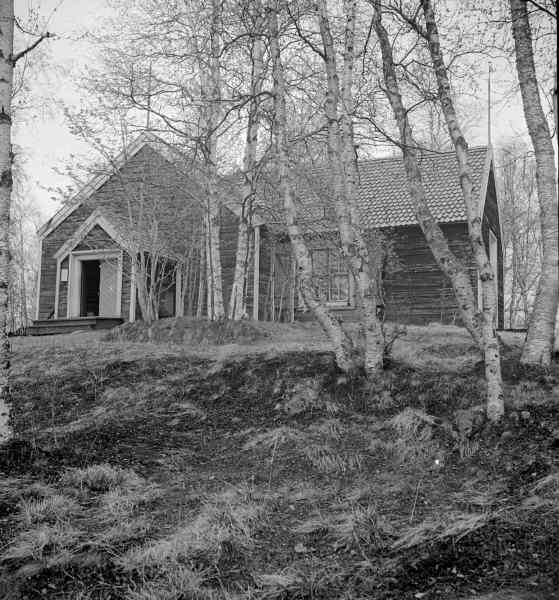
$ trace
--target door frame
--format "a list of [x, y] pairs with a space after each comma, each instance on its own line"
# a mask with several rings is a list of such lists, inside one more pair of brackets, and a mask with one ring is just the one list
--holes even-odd
[[[81, 287], [82, 261], [93, 260], [117, 259], [118, 263], [115, 311], [114, 315], [103, 315], [105, 316], [121, 317], [122, 286], [123, 264], [123, 250], [113, 249], [105, 250], [84, 250], [71, 252], [69, 256], [69, 270], [67, 300], [67, 311], [66, 318], [80, 318], [81, 306]], [[60, 260], [57, 271], [60, 267]]]

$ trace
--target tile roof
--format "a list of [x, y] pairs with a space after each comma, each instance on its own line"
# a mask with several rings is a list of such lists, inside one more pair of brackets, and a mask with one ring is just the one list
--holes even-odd
[[[360, 161], [358, 165], [359, 175], [359, 186], [358, 201], [363, 224], [367, 228], [391, 227], [418, 224], [415, 215], [401, 156]], [[442, 153], [423, 153], [419, 160], [421, 173], [427, 202], [436, 220], [440, 223], [462, 222], [467, 219], [459, 180], [457, 162], [454, 151]], [[333, 212], [332, 195], [329, 189], [328, 169], [320, 168], [311, 172], [302, 170], [296, 177], [295, 193], [300, 224], [314, 231], [333, 228]], [[478, 198], [485, 183], [485, 176], [488, 147], [474, 147], [469, 149], [469, 160], [474, 186], [474, 193]], [[265, 200], [260, 201], [273, 216], [269, 219], [279, 224], [284, 221], [279, 197], [272, 201], [268, 194]]]
[[[381, 227], [417, 224], [401, 157], [362, 161], [359, 165], [360, 184], [359, 189], [359, 203], [364, 224], [369, 227]], [[436, 220], [442, 223], [448, 223], [466, 220], [465, 207], [459, 180], [457, 162], [454, 151], [440, 154], [424, 154], [420, 160], [420, 168], [427, 202]], [[468, 156], [474, 185], [474, 193], [478, 198], [483, 184], [486, 161], [488, 152], [487, 147], [470, 148]]]

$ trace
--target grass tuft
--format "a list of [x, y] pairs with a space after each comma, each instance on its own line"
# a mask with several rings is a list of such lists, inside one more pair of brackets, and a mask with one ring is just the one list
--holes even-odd
[[125, 598], [127, 600], [210, 600], [216, 596], [210, 591], [202, 587], [204, 583], [204, 577], [202, 573], [196, 572], [182, 565], [172, 565], [163, 570], [155, 579], [137, 584], [127, 590]]
[[20, 513], [20, 519], [24, 526], [29, 527], [38, 523], [54, 523], [57, 521], [62, 520], [80, 511], [80, 506], [74, 499], [62, 494], [55, 494], [42, 498], [36, 499], [22, 500], [18, 505]]
[[75, 468], [67, 470], [62, 476], [60, 481], [61, 485], [81, 489], [86, 488], [93, 492], [107, 492], [118, 487], [127, 488], [133, 488], [141, 485], [143, 480], [133, 471], [128, 469], [115, 468], [108, 464], [104, 463], [80, 469]]
[[165, 568], [170, 564], [178, 564], [201, 558], [207, 563], [216, 564], [224, 548], [229, 547], [249, 549], [253, 544], [253, 533], [256, 526], [262, 522], [265, 510], [264, 504], [259, 504], [241, 494], [230, 492], [208, 500], [203, 506], [201, 511], [191, 520], [179, 527], [176, 532], [169, 536], [130, 550], [117, 559], [117, 563], [123, 570], [143, 572], [155, 568]]
[[303, 450], [305, 456], [315, 469], [324, 474], [335, 474], [344, 475], [351, 472], [360, 471], [363, 465], [363, 456], [359, 453], [354, 451], [343, 453], [332, 447], [326, 444], [312, 444], [305, 447]]
[[41, 560], [62, 555], [69, 558], [78, 550], [83, 532], [64, 522], [57, 522], [53, 525], [43, 524], [33, 529], [23, 531], [1, 556], [2, 560]]
[[459, 540], [484, 526], [488, 522], [492, 516], [490, 512], [477, 513], [455, 512], [450, 512], [443, 515], [439, 518], [431, 518], [427, 519], [418, 525], [407, 529], [392, 545], [392, 549], [407, 549], [431, 542], [439, 542], [449, 538], [453, 538], [455, 542]]

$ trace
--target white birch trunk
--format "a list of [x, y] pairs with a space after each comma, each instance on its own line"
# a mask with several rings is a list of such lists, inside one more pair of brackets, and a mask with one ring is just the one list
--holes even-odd
[[468, 160], [468, 146], [459, 124], [451, 94], [450, 84], [440, 45], [438, 30], [433, 9], [430, 0], [422, 0], [429, 49], [437, 81], [439, 98], [451, 140], [454, 146], [459, 169], [459, 179], [467, 213], [469, 238], [481, 283], [483, 300], [482, 322], [482, 337], [487, 388], [487, 413], [489, 420], [498, 421], [504, 415], [504, 405], [499, 345], [496, 333], [496, 315], [497, 299], [495, 281], [496, 275], [493, 271], [485, 246], [482, 233], [482, 218], [478, 199], [474, 194], [470, 167]]
[[220, 112], [219, 106], [220, 100], [220, 42], [219, 29], [221, 22], [221, 12], [222, 8], [220, 0], [212, 0], [211, 4], [210, 31], [210, 50], [209, 67], [204, 64], [200, 64], [201, 76], [202, 99], [204, 103], [202, 109], [204, 133], [204, 153], [207, 171], [207, 181], [206, 185], [207, 199], [207, 221], [206, 225], [207, 247], [206, 265], [208, 270], [208, 296], [212, 298], [208, 303], [208, 318], [213, 319], [223, 318], [225, 314], [223, 298], [220, 241], [220, 207], [217, 168], [217, 129]]
[[296, 208], [289, 179], [285, 91], [285, 81], [280, 52], [277, 16], [277, 0], [269, 0], [267, 7], [270, 39], [270, 51], [273, 65], [274, 111], [273, 131], [276, 145], [278, 174], [280, 187], [280, 194], [283, 201], [288, 231], [296, 261], [299, 290], [305, 302], [333, 344], [337, 365], [343, 372], [352, 372], [357, 367], [353, 358], [353, 344], [339, 322], [333, 318], [323, 303], [319, 300], [312, 279], [312, 266], [310, 254], [306, 245], [303, 233], [297, 223]]
[[384, 337], [381, 323], [377, 317], [376, 309], [379, 302], [378, 281], [372, 267], [368, 246], [362, 229], [357, 204], [357, 191], [358, 187], [352, 121], [353, 100], [352, 95], [354, 50], [355, 0], [344, 0], [344, 9], [346, 20], [343, 77], [343, 105], [340, 116], [340, 89], [335, 49], [328, 18], [326, 0], [319, 0], [316, 7], [323, 46], [327, 85], [325, 111], [328, 127], [328, 151], [331, 182], [343, 256], [356, 284], [356, 294], [361, 317], [360, 337], [364, 344], [364, 365], [366, 373], [371, 377], [383, 369]]
[[414, 204], [416, 217], [431, 251], [438, 265], [451, 282], [463, 323], [479, 347], [483, 351], [481, 323], [476, 308], [476, 303], [471, 281], [467, 272], [451, 251], [442, 230], [434, 218], [427, 203], [418, 162], [415, 142], [400, 92], [395, 70], [392, 50], [388, 35], [381, 21], [380, 4], [375, 1], [374, 8], [373, 22], [382, 52], [385, 90], [393, 111], [398, 126], [404, 166], [408, 182], [410, 196]]
[[529, 320], [527, 337], [521, 356], [521, 363], [546, 366], [550, 365], [554, 346], [555, 329], [559, 299], [559, 210], [557, 190], [557, 175], [554, 150], [550, 131], [542, 106], [538, 88], [533, 52], [532, 37], [526, 0], [510, 0], [513, 35], [515, 43], [515, 53], [518, 76], [525, 118], [535, 154], [536, 162], [536, 177], [540, 214], [541, 232], [543, 251], [542, 272], [539, 280], [535, 303]]
[[11, 103], [13, 83], [13, 41], [14, 13], [13, 0], [3, 0], [0, 4], [0, 187], [0, 444], [10, 439], [13, 434], [9, 422], [10, 407], [8, 402], [9, 390], [10, 356], [10, 345], [7, 333], [8, 301], [10, 269], [9, 240], [10, 218], [10, 209], [12, 186], [11, 127], [12, 123]]
[[243, 187], [243, 200], [239, 219], [234, 276], [230, 298], [228, 314], [229, 319], [238, 320], [246, 316], [245, 294], [249, 259], [249, 242], [253, 210], [253, 203], [256, 181], [256, 163], [259, 122], [259, 102], [258, 95], [262, 89], [264, 65], [263, 61], [264, 47], [263, 40], [258, 37], [253, 42], [251, 50], [252, 60], [252, 67], [250, 92], [252, 97], [249, 103], [248, 118], [243, 166], [243, 170], [245, 179]]
[[[354, 264], [358, 292], [361, 296], [365, 334], [365, 352], [364, 361], [365, 369], [368, 374], [373, 374], [383, 369], [384, 347], [385, 340], [382, 323], [377, 314], [377, 306], [382, 305], [382, 275], [379, 266], [382, 261], [372, 255], [361, 222], [357, 200], [358, 196], [359, 181], [353, 129], [353, 80], [354, 46], [356, 15], [356, 0], [344, 0], [344, 14], [346, 19], [342, 85], [342, 100], [340, 120], [341, 134], [341, 161], [344, 166], [346, 198], [349, 208], [355, 242], [355, 248], [352, 258]], [[374, 242], [374, 246], [378, 252], [382, 246]], [[377, 235], [370, 231], [370, 236]]]

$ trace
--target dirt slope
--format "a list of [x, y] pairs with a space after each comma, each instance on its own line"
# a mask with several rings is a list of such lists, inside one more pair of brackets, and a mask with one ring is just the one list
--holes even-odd
[[[477, 410], [484, 386], [467, 338], [455, 337], [447, 348], [418, 329], [399, 347], [382, 383], [348, 382], [335, 371], [331, 354], [320, 349], [321, 339], [312, 331], [273, 350], [274, 336], [241, 348], [204, 346], [186, 349], [148, 343], [126, 344], [79, 338], [66, 350], [55, 340], [17, 347], [14, 427], [20, 438], [0, 454], [0, 525], [3, 595], [13, 598], [215, 599], [220, 598], [298, 599], [305, 598], [481, 598], [483, 593], [501, 593], [487, 598], [556, 598], [559, 587], [559, 372], [525, 373], [516, 370], [513, 349], [505, 362], [509, 403], [506, 422], [498, 430], [485, 430]], [[413, 352], [422, 359], [413, 365]]]

